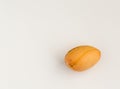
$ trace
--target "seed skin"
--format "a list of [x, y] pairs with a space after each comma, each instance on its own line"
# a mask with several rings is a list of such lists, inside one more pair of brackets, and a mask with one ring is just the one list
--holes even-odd
[[76, 47], [71, 50], [66, 54], [65, 58], [65, 62], [67, 66], [76, 71], [83, 71], [88, 69], [95, 65], [100, 59], [101, 55], [101, 54], [100, 50], [94, 47], [90, 46], [79, 46], [77, 47]]

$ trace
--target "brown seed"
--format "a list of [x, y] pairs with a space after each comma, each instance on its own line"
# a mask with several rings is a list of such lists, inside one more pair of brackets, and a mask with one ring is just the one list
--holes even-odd
[[90, 46], [81, 46], [74, 48], [67, 53], [65, 57], [65, 63], [71, 68], [76, 71], [83, 71], [88, 69], [93, 66], [99, 61], [101, 54], [100, 50], [97, 49], [97, 48]]

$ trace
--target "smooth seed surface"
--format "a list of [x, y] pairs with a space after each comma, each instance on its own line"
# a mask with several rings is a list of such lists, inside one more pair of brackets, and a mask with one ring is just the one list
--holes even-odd
[[100, 59], [101, 54], [100, 50], [97, 49], [97, 48], [90, 46], [81, 46], [74, 48], [67, 53], [65, 57], [65, 62], [67, 65], [68, 66], [74, 70], [77, 71], [83, 71], [88, 69], [95, 65]]

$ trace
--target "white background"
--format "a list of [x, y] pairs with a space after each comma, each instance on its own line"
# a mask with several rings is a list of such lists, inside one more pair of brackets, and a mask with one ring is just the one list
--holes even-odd
[[[120, 89], [120, 0], [0, 0], [0, 89]], [[82, 72], [75, 72], [69, 69], [64, 63], [64, 56], [70, 49], [79, 45], [90, 45], [94, 46], [98, 48], [102, 51], [102, 57], [98, 64], [89, 70]]]

